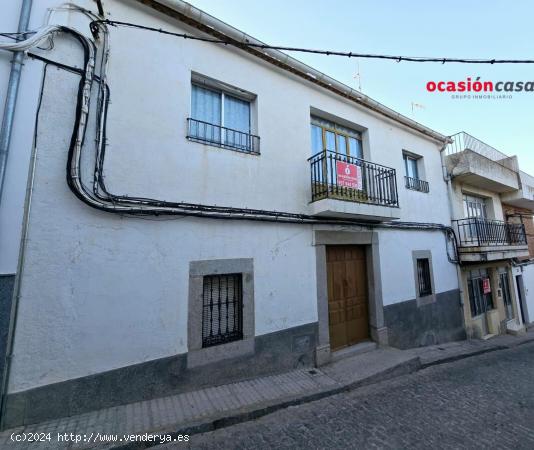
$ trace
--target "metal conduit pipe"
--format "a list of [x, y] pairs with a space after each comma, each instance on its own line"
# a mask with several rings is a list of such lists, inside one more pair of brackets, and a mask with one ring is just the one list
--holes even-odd
[[[16, 106], [23, 64], [25, 55], [24, 51], [14, 52], [10, 72], [0, 133], [0, 206], [1, 206], [3, 190], [13, 127]], [[32, 4], [32, 0], [22, 0], [21, 10], [19, 18], [18, 30], [19, 34], [28, 31], [29, 22], [31, 14]], [[0, 375], [0, 428], [2, 425], [2, 419], [5, 406], [5, 396], [7, 388], [6, 369], [4, 364], [4, 371]], [[6, 346], [6, 353], [9, 352], [8, 347], [12, 344], [9, 341]], [[10, 319], [9, 327], [12, 328], [13, 324]], [[8, 341], [13, 340], [8, 337]], [[11, 320], [12, 316], [13, 311], [11, 311]]]
[[[447, 144], [442, 147], [440, 151], [440, 155], [441, 161], [443, 178], [446, 184], [447, 188], [447, 192], [449, 212], [451, 219], [455, 217], [454, 213], [453, 202], [453, 198], [454, 192], [453, 192], [451, 176], [448, 172], [447, 167], [445, 161], [445, 157], [444, 153], [447, 148]], [[460, 256], [458, 253], [456, 257], [458, 261], [458, 264], [456, 264], [456, 272], [459, 292], [460, 300], [460, 306], [462, 309], [462, 318], [464, 322], [464, 329], [465, 327], [465, 316], [463, 310], [465, 302], [465, 296], [461, 266]], [[456, 243], [455, 248], [458, 249], [458, 245]], [[453, 229], [453, 233], [455, 232]]]
[[[11, 64], [11, 68], [6, 95], [2, 124], [0, 130], [0, 204], [1, 204], [8, 157], [12, 133], [16, 106], [24, 58], [24, 52], [20, 51], [14, 53]], [[23, 0], [19, 19], [18, 32], [21, 33], [28, 31], [28, 28], [33, 0]]]

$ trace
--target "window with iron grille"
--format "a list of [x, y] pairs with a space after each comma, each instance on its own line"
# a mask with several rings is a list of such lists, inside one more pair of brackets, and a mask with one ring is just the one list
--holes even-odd
[[202, 325], [202, 346], [207, 347], [242, 339], [243, 337], [243, 316], [242, 312], [243, 306], [242, 274], [222, 274], [220, 275], [209, 275], [203, 277], [203, 302]]
[[473, 318], [494, 308], [493, 301], [492, 292], [484, 293], [484, 280], [490, 278], [486, 269], [477, 269], [469, 271], [467, 276], [468, 288], [468, 294], [470, 302], [471, 314]]
[[251, 112], [252, 101], [249, 95], [244, 98], [212, 86], [194, 82], [192, 86], [191, 109], [191, 116], [188, 120], [188, 139], [243, 152], [252, 153], [259, 153], [259, 137], [252, 134], [252, 117]]
[[430, 269], [430, 263], [428, 258], [417, 259], [417, 272], [418, 280], [419, 296], [421, 297], [426, 296], [432, 294], [432, 287]]

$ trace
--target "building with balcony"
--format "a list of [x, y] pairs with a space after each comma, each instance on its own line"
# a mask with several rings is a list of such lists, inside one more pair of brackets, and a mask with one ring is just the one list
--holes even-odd
[[[387, 343], [400, 349], [465, 338], [450, 223], [447, 183], [442, 173], [440, 152], [449, 139], [279, 51], [258, 48], [258, 40], [179, 0], [104, 1], [106, 17], [119, 17], [133, 23], [206, 39], [186, 39], [128, 28], [101, 26], [93, 36], [87, 15], [56, 0], [43, 0], [34, 6], [30, 28], [39, 29], [46, 8], [50, 8], [52, 23], [67, 24], [96, 45], [96, 59], [109, 55], [108, 64], [96, 67], [99, 83], [87, 83], [84, 71], [63, 69], [84, 64], [84, 54], [70, 33], [57, 33], [53, 50], [33, 49], [65, 66], [43, 71], [43, 62], [27, 59], [17, 118], [26, 125], [15, 130], [4, 193], [9, 192], [9, 202], [1, 204], [0, 267], [2, 318], [13, 317], [1, 346], [8, 388], [4, 424], [12, 426], [298, 367], [321, 365], [348, 352], [368, 350]], [[18, 2], [9, 2], [0, 29], [14, 29]], [[92, 0], [77, 0], [74, 4], [99, 14]], [[230, 43], [221, 47], [208, 41], [215, 38]], [[2, 55], [5, 68], [11, 55]], [[82, 107], [78, 99], [92, 99]], [[84, 146], [76, 137], [86, 136]]]
[[527, 322], [525, 292], [523, 280], [517, 268], [517, 261], [530, 258], [527, 228], [531, 231], [532, 209], [522, 209], [523, 215], [517, 213], [514, 204], [532, 208], [532, 204], [524, 197], [528, 189], [527, 181], [531, 177], [519, 171], [517, 157], [510, 157], [464, 132], [453, 135], [445, 154], [444, 161], [450, 180], [452, 215], [452, 226], [456, 235], [458, 256], [461, 264], [460, 280], [464, 293], [464, 318], [468, 337], [486, 337], [508, 331], [521, 332]]

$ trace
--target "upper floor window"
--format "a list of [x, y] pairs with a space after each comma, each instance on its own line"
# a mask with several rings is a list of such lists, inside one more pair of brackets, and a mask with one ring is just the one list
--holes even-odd
[[312, 118], [311, 130], [312, 156], [325, 150], [352, 157], [362, 159], [363, 155], [361, 133], [359, 132], [319, 118]]
[[403, 155], [404, 160], [406, 176], [417, 180], [419, 179], [418, 164], [418, 158], [416, 158], [407, 154]]
[[233, 95], [223, 90], [192, 83], [191, 116], [188, 120], [189, 124], [188, 131], [188, 138], [197, 141], [245, 152], [259, 153], [259, 137], [252, 134], [251, 129], [251, 104], [250, 100]]
[[429, 192], [429, 186], [428, 182], [421, 179], [420, 172], [420, 165], [423, 158], [404, 152], [403, 154], [403, 158], [405, 170], [405, 182], [406, 188], [423, 192]]
[[485, 198], [479, 197], [472, 195], [464, 194], [463, 200], [464, 210], [464, 214], [466, 218], [474, 218], [487, 219], [487, 207]]

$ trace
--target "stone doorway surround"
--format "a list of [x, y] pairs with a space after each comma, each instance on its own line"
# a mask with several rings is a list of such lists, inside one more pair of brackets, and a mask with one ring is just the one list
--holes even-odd
[[320, 366], [329, 363], [331, 358], [329, 327], [327, 277], [326, 245], [364, 245], [366, 252], [367, 274], [369, 305], [369, 323], [371, 339], [380, 345], [388, 345], [387, 329], [384, 325], [384, 316], [381, 283], [379, 246], [379, 237], [376, 231], [346, 231], [314, 230], [314, 244], [316, 251], [317, 306], [318, 310], [318, 341], [316, 349], [316, 365]]

